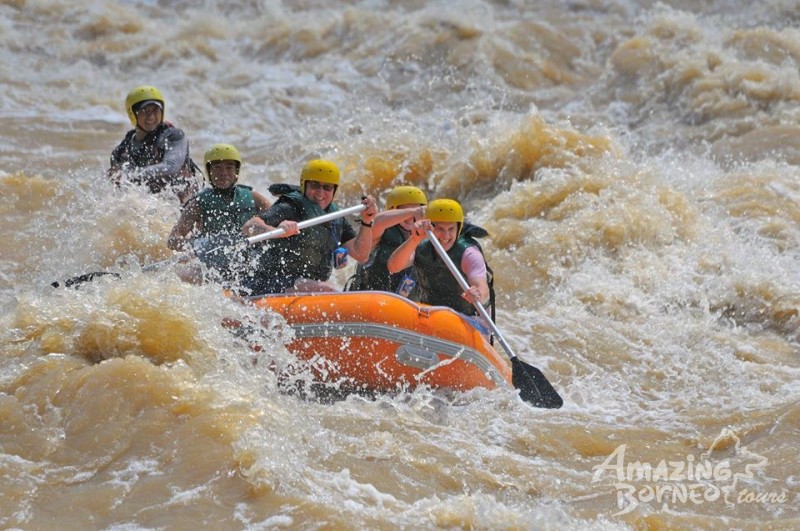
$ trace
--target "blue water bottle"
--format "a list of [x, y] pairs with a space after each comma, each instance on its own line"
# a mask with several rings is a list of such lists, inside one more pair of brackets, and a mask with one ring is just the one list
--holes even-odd
[[348, 252], [346, 248], [341, 246], [336, 248], [333, 252], [333, 264], [336, 269], [341, 269], [347, 266], [348, 260]]
[[409, 276], [410, 275], [405, 275], [402, 280], [397, 290], [397, 293], [402, 296], [407, 298], [411, 293], [416, 285], [416, 281]]

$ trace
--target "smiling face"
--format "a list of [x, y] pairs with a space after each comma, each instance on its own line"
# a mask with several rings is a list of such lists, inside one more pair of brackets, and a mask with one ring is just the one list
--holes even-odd
[[144, 131], [149, 132], [153, 131], [162, 122], [163, 116], [162, 109], [154, 103], [149, 103], [140, 108], [136, 112], [137, 126]]
[[238, 166], [237, 162], [232, 160], [223, 160], [219, 161], [214, 161], [210, 163], [209, 175], [209, 179], [213, 187], [220, 189], [227, 189], [234, 185], [238, 178], [237, 170]]
[[445, 251], [449, 251], [457, 241], [458, 237], [458, 223], [454, 222], [434, 222], [432, 231], [434, 235], [441, 244]]
[[335, 184], [326, 183], [322, 183], [318, 181], [309, 180], [305, 182], [305, 197], [314, 202], [324, 210], [331, 204], [336, 188]]

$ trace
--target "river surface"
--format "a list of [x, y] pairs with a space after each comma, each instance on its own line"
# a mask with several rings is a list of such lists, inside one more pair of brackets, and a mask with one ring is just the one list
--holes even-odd
[[[764, 529], [800, 529], [800, 170], [800, 34], [796, 1], [583, 0], [561, 1], [221, 1], [2, 0], [0, 18], [0, 528], [30, 529]], [[562, 410], [533, 409], [508, 389], [445, 395], [430, 390], [322, 403], [283, 393], [270, 366], [292, 362], [280, 325], [242, 339], [223, 326], [226, 318], [257, 322], [260, 313], [221, 295], [219, 286], [184, 284], [171, 268], [142, 272], [142, 266], [172, 257], [164, 242], [179, 213], [176, 199], [114, 186], [104, 178], [110, 152], [129, 128], [123, 100], [139, 84], [157, 85], [166, 98], [165, 118], [185, 130], [196, 162], [213, 142], [234, 143], [245, 158], [240, 181], [265, 193], [270, 183], [296, 182], [305, 159], [330, 158], [344, 170], [337, 202], [348, 207], [370, 192], [381, 202], [389, 188], [402, 182], [463, 203], [469, 220], [491, 233], [481, 244], [496, 275], [499, 326], [521, 359], [542, 369], [566, 401]], [[93, 271], [118, 272], [71, 289], [52, 289], [50, 282]]]

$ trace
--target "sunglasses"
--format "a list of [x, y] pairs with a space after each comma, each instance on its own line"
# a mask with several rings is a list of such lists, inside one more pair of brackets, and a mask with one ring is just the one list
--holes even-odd
[[321, 183], [317, 181], [306, 181], [306, 187], [313, 190], [322, 188], [325, 192], [330, 192], [334, 190], [336, 186], [333, 184], [325, 183]]

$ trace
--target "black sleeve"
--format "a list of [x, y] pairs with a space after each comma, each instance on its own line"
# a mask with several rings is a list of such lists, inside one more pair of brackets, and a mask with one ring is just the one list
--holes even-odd
[[484, 238], [490, 235], [487, 230], [482, 227], [475, 225], [465, 221], [462, 230], [462, 236], [469, 236], [473, 238]]
[[182, 129], [173, 126], [165, 129], [162, 134], [164, 139], [165, 139], [169, 142], [179, 142], [183, 140], [186, 136]]
[[273, 227], [277, 227], [282, 221], [286, 220], [299, 221], [301, 217], [300, 213], [295, 208], [291, 203], [278, 201], [264, 213], [259, 216], [266, 224]]
[[352, 225], [349, 221], [345, 220], [342, 224], [343, 225], [341, 239], [341, 244], [343, 244], [355, 238], [356, 238], [357, 234]]
[[111, 168], [118, 167], [122, 165], [124, 161], [122, 159], [122, 154], [124, 147], [125, 142], [124, 140], [118, 144], [113, 150], [110, 156], [110, 164]]

